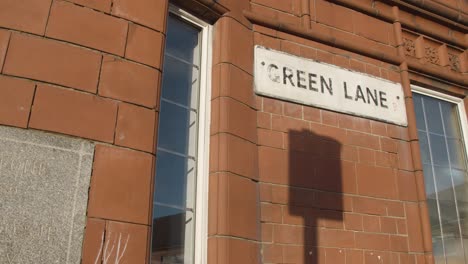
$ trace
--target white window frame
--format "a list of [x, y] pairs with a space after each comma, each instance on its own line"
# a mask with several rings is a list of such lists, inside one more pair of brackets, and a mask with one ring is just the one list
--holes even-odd
[[212, 26], [204, 21], [174, 5], [169, 4], [169, 12], [181, 19], [201, 29], [200, 33], [201, 47], [200, 75], [198, 116], [197, 161], [197, 171], [195, 203], [195, 209], [194, 246], [193, 263], [198, 264], [203, 264], [207, 263], [208, 218], [209, 170], [209, 163], [211, 108], [211, 85], [212, 53]]
[[467, 115], [463, 99], [458, 97], [448, 95], [444, 93], [439, 92], [425, 88], [415, 85], [411, 85], [412, 91], [424, 95], [429, 96], [434, 98], [452, 103], [457, 105], [462, 133], [464, 142], [465, 151], [468, 156], [468, 126]]

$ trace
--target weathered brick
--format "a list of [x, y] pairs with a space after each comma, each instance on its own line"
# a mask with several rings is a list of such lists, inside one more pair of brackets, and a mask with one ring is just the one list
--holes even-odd
[[129, 29], [125, 54], [125, 57], [132, 60], [158, 68], [162, 68], [163, 42], [164, 38], [162, 33], [134, 24], [130, 24]]
[[136, 151], [101, 145], [96, 146], [89, 198], [88, 215], [92, 217], [149, 225], [150, 221], [150, 214], [152, 206], [151, 197], [154, 159], [152, 155]]
[[0, 30], [0, 72], [1, 72], [3, 67], [4, 61], [6, 54], [8, 45], [10, 38], [11, 33], [8, 31], [4, 30]]
[[141, 24], [162, 32], [165, 27], [165, 23], [167, 14], [168, 0], [114, 0], [113, 3], [112, 14]]
[[119, 105], [119, 106], [115, 138], [115, 144], [118, 145], [145, 151], [149, 152], [153, 152], [156, 145], [155, 134], [156, 134], [157, 114], [155, 111], [129, 104], [123, 103]]
[[0, 3], [0, 27], [9, 28], [41, 35], [44, 33], [48, 16], [51, 3], [52, 0], [39, 0], [31, 1], [9, 0], [2, 0]]
[[127, 61], [118, 59], [110, 56], [104, 56], [99, 87], [99, 94], [108, 97], [153, 108], [157, 106], [157, 98], [160, 74], [157, 70]]
[[31, 36], [16, 34], [12, 34], [3, 71], [6, 74], [24, 77], [67, 86], [86, 91], [95, 92], [97, 88], [99, 69], [101, 62], [101, 55], [90, 51], [52, 40], [38, 38]]
[[37, 89], [29, 126], [34, 128], [63, 133], [72, 135], [111, 143], [113, 142], [115, 125], [117, 112], [117, 104], [111, 100], [100, 98], [96, 96], [65, 89], [58, 88], [44, 85], [38, 85]]
[[74, 43], [115, 54], [120, 55], [124, 54], [128, 25], [124, 20], [99, 12], [86, 8], [75, 5], [71, 3], [60, 1], [54, 1], [51, 10], [46, 32], [46, 36]]
[[35, 87], [34, 83], [29, 81], [3, 76], [0, 75], [0, 124], [27, 128], [27, 125]]
[[110, 12], [111, 6], [111, 0], [67, 0], [71, 2], [72, 2], [91, 8], [99, 10], [105, 12]]

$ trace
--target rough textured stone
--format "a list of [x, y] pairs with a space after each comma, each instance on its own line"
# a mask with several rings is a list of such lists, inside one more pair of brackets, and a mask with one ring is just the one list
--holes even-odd
[[0, 263], [80, 263], [89, 185], [92, 165], [94, 144], [88, 141], [50, 134], [38, 131], [0, 126]]

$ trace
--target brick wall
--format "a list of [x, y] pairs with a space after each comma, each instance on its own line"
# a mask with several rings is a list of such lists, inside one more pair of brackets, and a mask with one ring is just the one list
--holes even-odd
[[158, 112], [159, 92], [167, 1], [89, 0], [59, 1], [45, 0], [28, 1], [2, 0], [0, 6], [0, 124], [25, 128], [44, 130], [97, 141], [89, 199], [87, 225], [83, 254], [83, 263], [95, 263], [96, 259], [115, 258], [116, 250], [103, 251], [108, 245], [116, 242], [121, 234], [127, 234], [132, 237], [121, 261], [128, 263], [146, 263], [150, 227], [155, 138]]
[[[181, 3], [194, 14], [214, 23], [211, 110], [208, 264], [234, 263], [398, 263], [432, 263], [430, 235], [410, 84], [416, 83], [464, 98], [468, 68], [466, 26], [439, 15], [458, 13], [460, 18], [466, 18], [466, 5], [463, 0], [425, 1], [425, 5], [440, 6], [440, 14], [422, 13], [397, 1], [303, 0], [186, 0], [173, 2]], [[0, 0], [0, 125], [42, 130], [84, 138], [97, 142], [89, 200], [87, 225], [83, 250], [83, 264], [122, 257], [122, 263], [145, 263], [148, 255], [159, 97], [166, 16], [168, 9], [168, 0]], [[405, 92], [409, 123], [407, 128], [254, 95], [253, 88], [253, 45], [260, 45], [401, 83]], [[105, 248], [121, 239], [118, 234], [129, 234], [133, 237], [123, 256]], [[266, 21], [252, 23], [249, 12]]]

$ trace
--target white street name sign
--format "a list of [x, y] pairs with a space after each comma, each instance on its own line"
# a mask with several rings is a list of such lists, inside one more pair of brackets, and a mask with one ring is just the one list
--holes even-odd
[[361, 73], [352, 71], [332, 65], [303, 58], [259, 46], [255, 46], [255, 65], [254, 76], [256, 93], [263, 95], [340, 112], [351, 114], [405, 126], [407, 122], [403, 91], [400, 84]]

